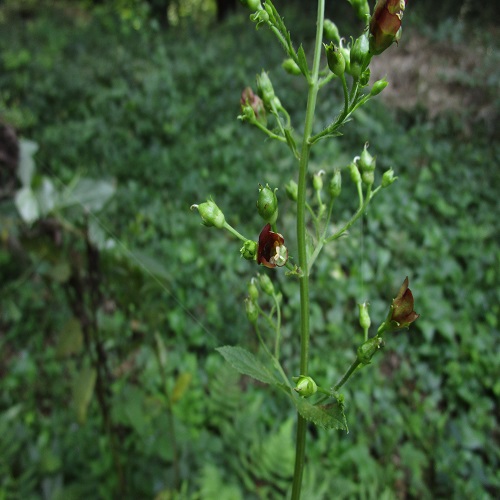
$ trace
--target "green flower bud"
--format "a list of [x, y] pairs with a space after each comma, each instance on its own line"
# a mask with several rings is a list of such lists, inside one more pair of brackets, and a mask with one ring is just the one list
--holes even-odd
[[298, 193], [298, 186], [296, 182], [292, 180], [290, 180], [288, 184], [285, 186], [285, 190], [288, 197], [291, 201], [297, 201]]
[[329, 68], [335, 75], [340, 77], [344, 74], [346, 66], [345, 60], [343, 55], [339, 48], [332, 43], [331, 41], [330, 45], [324, 45], [326, 53]]
[[258, 92], [267, 108], [271, 108], [271, 104], [275, 96], [274, 89], [270, 79], [266, 71], [262, 71], [260, 75], [257, 75], [257, 84]]
[[274, 296], [274, 288], [273, 284], [271, 280], [267, 274], [259, 274], [258, 276], [259, 284], [261, 288], [264, 293], [270, 296]]
[[360, 325], [364, 332], [368, 331], [371, 325], [371, 321], [368, 309], [369, 309], [369, 303], [365, 302], [361, 304], [358, 304], [359, 308], [359, 321]]
[[315, 191], [321, 191], [323, 188], [323, 180], [322, 178], [325, 173], [325, 170], [321, 170], [319, 171], [313, 175], [313, 187]]
[[323, 25], [323, 32], [324, 38], [331, 41], [336, 44], [340, 44], [340, 36], [339, 31], [337, 27], [334, 22], [329, 19], [325, 19]]
[[369, 82], [370, 78], [371, 72], [369, 68], [365, 69], [367, 70], [364, 70], [359, 79], [359, 84], [363, 87], [367, 86]]
[[299, 75], [302, 73], [299, 67], [293, 59], [289, 58], [283, 61], [282, 66], [286, 72], [292, 75]]
[[364, 365], [366, 365], [370, 363], [373, 356], [377, 350], [383, 346], [383, 338], [376, 336], [368, 340], [358, 347], [357, 352], [357, 360]]
[[258, 244], [256, 241], [248, 240], [246, 240], [240, 251], [241, 256], [247, 260], [254, 260], [256, 259]]
[[296, 384], [294, 390], [300, 394], [301, 396], [306, 398], [311, 396], [317, 392], [317, 385], [311, 377], [302, 375], [298, 377], [292, 377], [292, 379]]
[[368, 186], [373, 185], [375, 179], [374, 172], [364, 171], [363, 173], [362, 171], [361, 177], [363, 184], [367, 185]]
[[259, 315], [259, 311], [257, 306], [255, 302], [250, 298], [247, 297], [245, 300], [245, 305], [246, 313], [247, 317], [250, 322], [250, 323], [255, 324], [257, 320]]
[[250, 20], [256, 23], [256, 29], [257, 29], [263, 24], [267, 23], [269, 20], [269, 15], [263, 8], [259, 9], [254, 13], [250, 15]]
[[265, 187], [259, 185], [259, 196], [257, 202], [257, 206], [259, 215], [267, 222], [273, 225], [276, 221], [278, 216], [278, 202], [276, 194], [277, 188], [273, 191], [267, 183]]
[[349, 0], [354, 9], [356, 14], [359, 19], [365, 20], [368, 18], [366, 17], [370, 15], [370, 8], [368, 4], [367, 0]]
[[384, 78], [380, 80], [379, 80], [374, 83], [370, 92], [370, 96], [375, 96], [379, 94], [387, 87], [388, 83], [388, 81]]
[[[251, 10], [256, 11], [262, 9], [261, 2], [260, 0], [246, 0], [245, 4], [246, 3], [247, 5]], [[242, 0], [242, 2], [245, 1], [245, 0]]]
[[340, 43], [339, 49], [342, 54], [344, 58], [345, 64], [345, 72], [349, 74], [350, 74], [350, 48], [348, 47], [344, 47], [342, 44], [342, 39]]
[[332, 199], [335, 199], [340, 195], [341, 191], [341, 185], [342, 181], [341, 176], [341, 171], [338, 169], [336, 169], [332, 178], [329, 185], [329, 192]]
[[354, 162], [351, 162], [348, 167], [352, 181], [356, 184], [359, 184], [361, 181], [361, 175], [357, 166]]
[[259, 292], [257, 286], [255, 282], [255, 278], [252, 278], [248, 284], [248, 290], [250, 299], [255, 302], [257, 301], [259, 296]]
[[382, 188], [385, 188], [389, 186], [397, 180], [397, 177], [394, 176], [394, 172], [392, 168], [388, 170], [383, 174], [381, 184]]
[[358, 164], [362, 172], [374, 172], [376, 165], [376, 157], [373, 157], [368, 151], [368, 143], [366, 143], [360, 157]]
[[203, 203], [199, 205], [192, 205], [191, 210], [197, 209], [202, 219], [203, 224], [208, 227], [212, 227], [223, 228], [225, 223], [225, 218], [223, 213], [215, 203], [213, 200], [210, 199]]
[[369, 51], [369, 43], [367, 35], [363, 34], [355, 41], [351, 49], [350, 54], [350, 68], [349, 73], [354, 79], [359, 79], [362, 74], [367, 68], [371, 58]]

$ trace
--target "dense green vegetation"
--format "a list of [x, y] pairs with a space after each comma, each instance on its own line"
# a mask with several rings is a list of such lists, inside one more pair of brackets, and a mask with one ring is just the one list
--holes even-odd
[[[213, 349], [223, 344], [257, 345], [244, 313], [245, 284], [258, 270], [240, 258], [238, 243], [201, 226], [188, 208], [210, 192], [233, 225], [257, 237], [262, 225], [257, 215], [248, 215], [256, 200], [257, 184], [295, 177], [280, 145], [263, 143], [262, 137], [236, 120], [240, 93], [263, 67], [270, 70], [281, 99], [301, 123], [304, 87], [281, 70], [282, 54], [266, 33], [256, 35], [241, 14], [210, 28], [188, 25], [163, 32], [144, 24], [140, 30], [108, 13], [61, 6], [24, 15], [12, 9], [0, 16], [0, 115], [22, 138], [39, 144], [30, 185], [53, 208], [31, 226], [22, 221], [13, 201], [21, 186], [4, 167], [1, 180], [13, 188], [0, 199], [0, 498], [282, 498], [290, 484], [293, 465], [293, 411], [282, 398], [235, 374]], [[430, 120], [425, 106], [402, 112], [378, 102], [358, 116], [349, 136], [324, 145], [313, 159], [315, 169], [344, 168], [368, 139], [381, 171], [393, 166], [400, 180], [371, 205], [368, 216], [320, 260], [313, 279], [312, 343], [318, 356], [310, 366], [319, 379], [336, 380], [352, 359], [360, 338], [356, 302], [369, 299], [373, 317], [381, 318], [405, 275], [410, 277], [420, 318], [410, 330], [391, 337], [371, 368], [358, 373], [345, 389], [349, 434], [312, 429], [303, 495], [305, 499], [337, 498], [497, 498], [500, 493], [498, 415], [500, 389], [497, 346], [500, 326], [499, 172], [500, 148], [489, 125], [467, 112], [443, 114]], [[295, 284], [277, 273], [288, 308], [284, 323], [283, 364], [295, 375], [297, 293]], [[483, 53], [491, 74], [462, 75], [463, 90], [478, 89], [493, 96], [499, 79], [494, 49]], [[287, 13], [307, 43], [313, 27], [294, 9]], [[355, 191], [342, 197], [338, 217], [343, 220], [355, 209]], [[320, 115], [326, 120], [340, 97], [324, 91]], [[431, 42], [459, 43], [446, 28], [431, 35]], [[282, 215], [294, 209], [279, 189]], [[66, 194], [93, 210], [64, 202]], [[293, 226], [287, 238], [293, 251]]]

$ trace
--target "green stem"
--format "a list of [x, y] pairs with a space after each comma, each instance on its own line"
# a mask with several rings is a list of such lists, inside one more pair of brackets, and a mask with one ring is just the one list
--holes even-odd
[[332, 392], [337, 392], [347, 381], [358, 367], [361, 362], [357, 359], [351, 364], [351, 365], [343, 376], [336, 385], [332, 388]]
[[373, 196], [378, 190], [371, 192], [371, 186], [367, 193], [364, 201], [355, 214], [341, 229], [331, 236], [324, 241], [328, 242], [333, 241], [341, 237], [359, 218], [365, 211], [369, 203]]
[[[312, 73], [310, 78], [302, 148], [299, 165], [298, 193], [297, 204], [297, 233], [299, 265], [304, 274], [300, 277], [300, 329], [301, 343], [300, 372], [303, 376], [308, 374], [309, 338], [309, 277], [307, 261], [305, 213], [306, 213], [306, 187], [309, 155], [311, 146], [310, 140], [312, 131], [317, 96], [319, 88], [319, 69], [321, 53], [325, 0], [318, 0], [318, 4], [315, 47]], [[305, 461], [306, 420], [298, 413], [298, 418], [296, 438], [296, 450], [294, 474], [292, 489], [292, 500], [300, 500], [303, 472]]]
[[276, 359], [279, 361], [280, 348], [281, 334], [281, 309], [279, 301], [277, 295], [273, 293], [273, 298], [275, 302], [276, 311], [276, 315], [275, 336], [276, 336], [275, 341], [275, 350], [274, 354]]
[[246, 238], [242, 235], [236, 230], [226, 222], [224, 222], [224, 228], [226, 229], [232, 234], [244, 242], [248, 241], [248, 238]]
[[278, 141], [286, 143], [286, 138], [279, 135], [275, 134], [266, 127], [259, 122], [258, 120], [255, 120], [251, 122], [254, 125], [262, 131], [272, 139], [278, 140]]

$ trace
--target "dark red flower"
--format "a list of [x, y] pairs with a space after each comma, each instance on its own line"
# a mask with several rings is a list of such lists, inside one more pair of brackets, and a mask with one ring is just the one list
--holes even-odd
[[257, 255], [257, 262], [269, 268], [280, 267], [286, 264], [288, 257], [288, 252], [284, 244], [284, 239], [281, 234], [271, 231], [271, 226], [268, 222], [264, 227], [259, 236]]
[[375, 7], [370, 23], [370, 52], [373, 54], [380, 54], [385, 50], [395, 41], [397, 41], [400, 34], [401, 23], [407, 0], [378, 0]]
[[408, 277], [406, 277], [397, 295], [393, 300], [387, 318], [379, 327], [377, 334], [379, 336], [386, 332], [392, 332], [404, 328], [408, 328], [410, 324], [420, 317], [414, 310], [414, 301], [412, 292], [408, 287], [409, 282]]
[[414, 301], [412, 293], [408, 286], [410, 284], [407, 276], [397, 295], [393, 300], [391, 311], [391, 321], [397, 322], [399, 327], [407, 327], [420, 316], [414, 310]]

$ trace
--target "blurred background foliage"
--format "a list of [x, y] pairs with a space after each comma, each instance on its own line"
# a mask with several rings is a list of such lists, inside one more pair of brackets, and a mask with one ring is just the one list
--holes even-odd
[[[190, 0], [130, 0], [65, 2], [3, 0], [0, 5], [0, 499], [142, 498], [191, 499], [283, 498], [292, 474], [294, 413], [283, 398], [234, 373], [213, 348], [228, 343], [257, 347], [244, 313], [245, 284], [257, 270], [239, 257], [239, 244], [225, 235], [202, 227], [188, 207], [212, 194], [232, 225], [244, 234], [258, 236], [262, 224], [254, 210], [258, 182], [279, 186], [281, 227], [294, 253], [294, 208], [283, 196], [285, 183], [296, 176], [286, 151], [237, 121], [240, 93], [263, 67], [269, 70], [280, 99], [291, 112], [298, 130], [303, 118], [305, 87], [280, 69], [283, 54], [268, 32], [255, 33], [237, 2]], [[410, 331], [393, 336], [369, 369], [362, 370], [345, 389], [349, 434], [310, 429], [304, 499], [341, 498], [496, 498], [500, 497], [498, 413], [500, 382], [498, 351], [500, 304], [498, 89], [500, 82], [498, 28], [490, 23], [498, 14], [498, 2], [422, 2], [409, 4], [403, 41], [381, 57], [380, 70], [391, 83], [379, 101], [360, 112], [341, 139], [320, 144], [312, 159], [312, 170], [344, 168], [368, 140], [381, 172], [393, 166], [400, 180], [374, 202], [364, 220], [319, 259], [312, 281], [312, 374], [325, 385], [336, 380], [351, 361], [362, 337], [357, 322], [357, 303], [369, 299], [374, 324], [385, 316], [390, 299], [408, 274], [420, 318]], [[271, 273], [281, 287], [285, 303], [283, 358], [289, 374], [297, 374], [297, 286], [280, 273]], [[297, 43], [312, 41], [314, 2], [277, 2]], [[328, 11], [344, 35], [362, 29], [346, 2], [329, 2]], [[355, 208], [355, 193], [344, 174], [343, 194], [337, 207], [337, 220], [345, 220]], [[318, 108], [320, 123], [333, 116], [342, 96], [328, 87]]]

